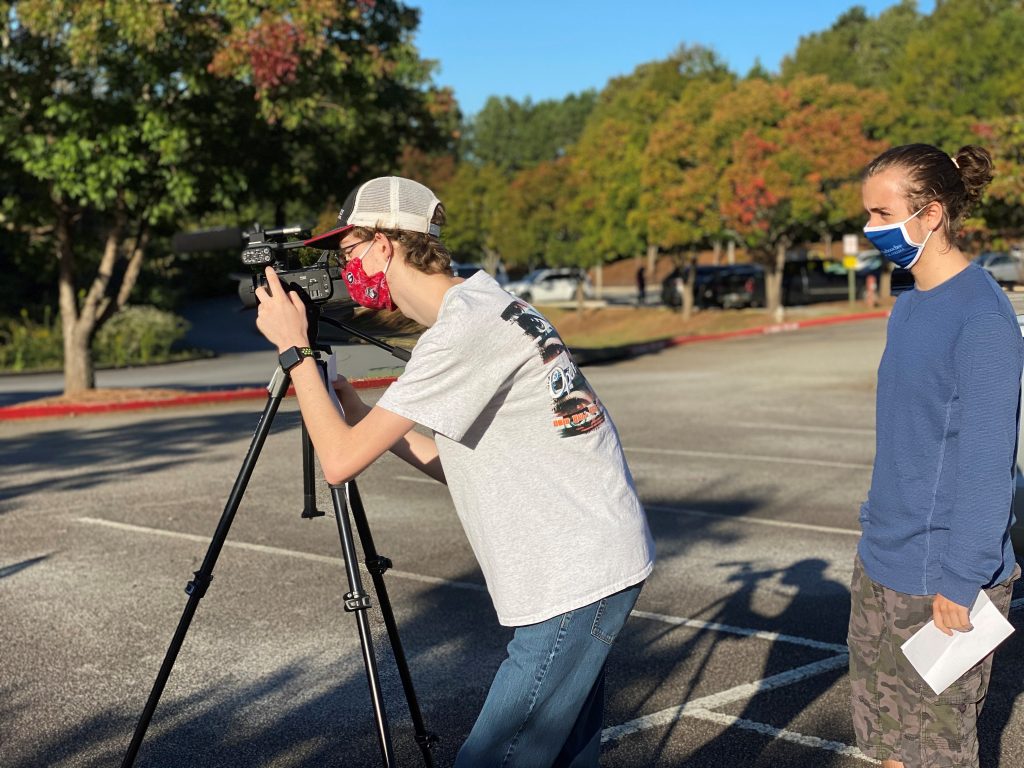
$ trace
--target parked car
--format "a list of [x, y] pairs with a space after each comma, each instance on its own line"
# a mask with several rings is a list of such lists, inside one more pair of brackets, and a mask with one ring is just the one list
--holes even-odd
[[1024, 281], [1024, 259], [1007, 252], [984, 252], [977, 257], [976, 262], [991, 275], [999, 283], [1003, 285], [1013, 285]]
[[[782, 291], [783, 304], [788, 306], [805, 304], [823, 301], [837, 301], [849, 298], [849, 272], [840, 260], [800, 258], [786, 261], [784, 269]], [[878, 279], [882, 266], [880, 257], [876, 261], [869, 257], [864, 260], [860, 269], [854, 271], [854, 291], [856, 299], [863, 299], [867, 278], [872, 274]]]
[[716, 305], [724, 309], [736, 308], [761, 307], [765, 306], [765, 294], [764, 271], [761, 266], [753, 264], [735, 264], [724, 267], [716, 279], [714, 297]]
[[[452, 261], [451, 266], [453, 276], [466, 278], [479, 271], [486, 271], [484, 265], [479, 263], [464, 263]], [[507, 273], [503, 265], [499, 263], [493, 275], [498, 284], [504, 286], [509, 282]]]
[[[694, 288], [694, 306], [698, 308], [704, 308], [714, 305], [714, 291], [713, 284], [720, 268], [716, 266], [697, 266]], [[661, 289], [662, 302], [667, 306], [674, 308], [682, 307], [683, 298], [682, 296], [684, 272], [687, 268], [677, 266], [670, 274], [663, 279]]]
[[[696, 267], [694, 290], [694, 306], [699, 309], [710, 308], [721, 308], [725, 309], [763, 306], [765, 301], [763, 268], [754, 264], [733, 264], [729, 265], [702, 265]], [[682, 304], [682, 282], [686, 268], [677, 268], [662, 281], [662, 302], [668, 306], [678, 309]]]
[[583, 296], [588, 299], [593, 298], [594, 293], [586, 273], [578, 268], [543, 268], [532, 271], [521, 279], [507, 283], [504, 289], [527, 302], [540, 303], [559, 301], [571, 301], [577, 298], [577, 288], [582, 284]]

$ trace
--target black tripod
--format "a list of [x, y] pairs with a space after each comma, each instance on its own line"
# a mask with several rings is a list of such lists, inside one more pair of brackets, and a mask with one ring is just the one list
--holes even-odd
[[[431, 749], [438, 738], [425, 729], [383, 577], [384, 572], [392, 565], [391, 561], [377, 553], [355, 480], [340, 486], [330, 486], [349, 590], [344, 597], [344, 610], [355, 613], [383, 764], [387, 768], [395, 766], [394, 753], [384, 705], [368, 614], [371, 602], [362, 585], [348, 511], [351, 509], [369, 573], [376, 593], [408, 705], [417, 743], [427, 768], [433, 768]], [[122, 768], [133, 766], [144, 736], [196, 610], [212, 579], [212, 572], [279, 406], [289, 387], [291, 377], [279, 365], [268, 385], [269, 398], [202, 564], [185, 590], [189, 597], [123, 761]], [[304, 495], [303, 518], [319, 517], [325, 513], [316, 509], [312, 444], [303, 424], [302, 431]], [[346, 325], [324, 318], [326, 322], [388, 351], [399, 359], [408, 360], [409, 354]], [[316, 331], [320, 318], [317, 306], [307, 302], [313, 346], [317, 351], [317, 362], [327, 387], [326, 365], [319, 353], [330, 349], [316, 345]]]

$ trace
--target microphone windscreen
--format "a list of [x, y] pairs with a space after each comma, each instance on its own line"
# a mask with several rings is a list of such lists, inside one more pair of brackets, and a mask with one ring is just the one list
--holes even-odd
[[206, 251], [240, 250], [248, 242], [241, 228], [234, 227], [232, 228], [220, 228], [194, 232], [179, 232], [174, 235], [171, 242], [173, 250], [179, 253], [186, 253]]

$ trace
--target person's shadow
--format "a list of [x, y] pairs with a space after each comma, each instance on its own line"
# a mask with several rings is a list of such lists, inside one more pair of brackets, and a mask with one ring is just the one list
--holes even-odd
[[[1024, 689], [1024, 668], [1018, 662], [1024, 652], [1024, 611], [1018, 610], [1010, 613], [1009, 620], [1016, 630], [995, 652], [988, 695], [978, 721], [980, 764], [982, 768], [1000, 765], [1004, 731], [1013, 714], [1016, 703]], [[1015, 586], [1015, 598], [1020, 599], [1024, 594], [1024, 579], [1020, 579]]]
[[[740, 585], [735, 591], [709, 605], [695, 617], [709, 624], [696, 632], [683, 648], [675, 647], [678, 654], [703, 653], [696, 672], [678, 700], [682, 704], [692, 700], [723, 643], [759, 643], [748, 636], [755, 631], [775, 632], [782, 636], [771, 643], [761, 669], [760, 679], [768, 678], [814, 662], [838, 658], [839, 648], [844, 645], [849, 611], [849, 592], [847, 586], [826, 576], [827, 561], [810, 557], [785, 568], [758, 569], [752, 562], [725, 562], [718, 567], [733, 569], [726, 582]], [[788, 686], [760, 691], [748, 699], [739, 713], [734, 712], [737, 704], [712, 706], [713, 711], [736, 716], [734, 724], [687, 756], [687, 768], [720, 765], [724, 755], [735, 754], [738, 743], [763, 752], [745, 764], [751, 766], [795, 765], [807, 760], [807, 748], [774, 740], [766, 747], [754, 728], [746, 728], [743, 723], [764, 724], [782, 731], [847, 674], [845, 662]], [[758, 592], [796, 589], [795, 593], [780, 613], [770, 615], [757, 611]], [[852, 722], [830, 733], [827, 738], [853, 744]], [[672, 729], [667, 730], [656, 753], [666, 754]], [[821, 753], [816, 764], [827, 765], [828, 753]], [[812, 643], [801, 645], [800, 638], [808, 638]], [[816, 641], [824, 647], [812, 647]]]

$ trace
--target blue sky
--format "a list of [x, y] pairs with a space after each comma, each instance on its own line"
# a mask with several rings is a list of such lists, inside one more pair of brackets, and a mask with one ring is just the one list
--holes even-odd
[[[843, 12], [854, 5], [862, 5], [872, 17], [894, 4], [896, 0], [636, 0], [629, 2], [602, 0], [523, 0], [408, 0], [408, 4], [421, 9], [421, 24], [415, 40], [422, 56], [440, 62], [435, 82], [452, 87], [466, 116], [476, 113], [491, 94], [535, 101], [562, 97], [590, 88], [600, 90], [610, 78], [629, 73], [639, 64], [668, 56], [682, 43], [712, 47], [737, 74], [745, 74], [758, 58], [768, 70], [777, 71], [783, 57], [795, 50], [801, 36], [829, 28]], [[934, 0], [917, 0], [920, 12], [931, 13]]]

